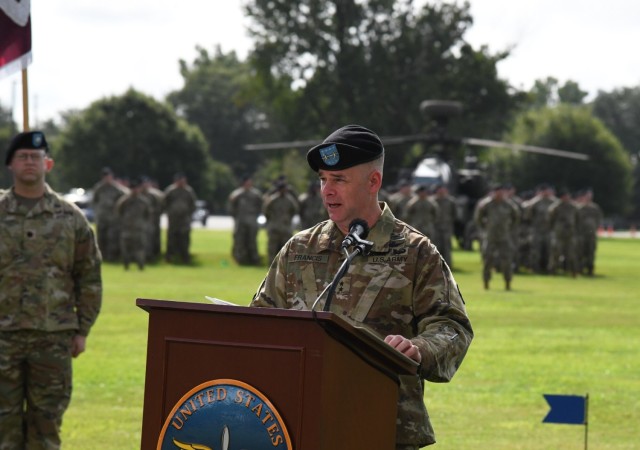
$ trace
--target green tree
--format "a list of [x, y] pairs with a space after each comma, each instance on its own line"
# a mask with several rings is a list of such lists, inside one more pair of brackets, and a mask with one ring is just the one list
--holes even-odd
[[[285, 85], [293, 90], [275, 120], [281, 128], [281, 139], [300, 139], [321, 138], [345, 123], [359, 123], [373, 129], [382, 135], [415, 134], [426, 130], [430, 125], [419, 112], [419, 104], [426, 99], [448, 99], [461, 101], [465, 106], [465, 121], [452, 124], [451, 131], [460, 135], [496, 137], [501, 134], [511, 111], [518, 105], [519, 97], [510, 95], [508, 84], [497, 76], [496, 64], [508, 56], [508, 52], [493, 54], [485, 47], [476, 50], [464, 40], [464, 34], [472, 24], [468, 2], [461, 5], [444, 3], [428, 4], [418, 11], [410, 1], [376, 0], [301, 0], [255, 0], [246, 3], [246, 11], [251, 20], [250, 33], [256, 41], [251, 60], [268, 98], [277, 97], [286, 92]], [[389, 165], [399, 165], [404, 157], [389, 158]], [[400, 155], [409, 151], [409, 144], [395, 151]]]
[[633, 203], [634, 207], [631, 216], [636, 220], [640, 219], [640, 130], [638, 126], [640, 119], [640, 86], [616, 89], [610, 92], [599, 92], [593, 103], [593, 112], [616, 136], [622, 143], [626, 151], [630, 154], [635, 166], [633, 173], [634, 184], [633, 197]]
[[589, 108], [566, 105], [560, 105], [554, 108], [537, 109], [524, 113], [518, 117], [509, 137], [514, 142], [568, 150], [587, 154], [591, 158], [585, 162], [562, 158], [526, 153], [519, 153], [513, 157], [510, 177], [520, 191], [530, 189], [542, 182], [552, 183], [558, 188], [566, 188], [573, 191], [589, 187], [593, 189], [597, 200], [607, 214], [623, 214], [629, 211], [631, 190], [631, 166], [628, 156], [619, 142], [603, 123], [592, 115]]
[[533, 107], [545, 107], [554, 106], [558, 104], [565, 104], [582, 105], [589, 92], [584, 91], [580, 88], [578, 83], [568, 79], [563, 85], [560, 85], [559, 80], [554, 77], [548, 77], [545, 79], [540, 79], [535, 81], [533, 86], [529, 93], [531, 103]]
[[233, 186], [229, 168], [209, 157], [205, 139], [201, 131], [176, 115], [172, 108], [132, 89], [122, 95], [102, 99], [93, 103], [85, 110], [69, 116], [68, 121], [52, 152], [58, 164], [56, 169], [59, 173], [60, 189], [75, 187], [91, 187], [98, 179], [102, 167], [109, 166], [120, 176], [136, 177], [146, 175], [157, 181], [161, 188], [171, 183], [175, 172], [183, 172], [188, 176], [189, 182], [200, 197], [216, 204], [221, 203]]
[[242, 151], [244, 145], [258, 139], [262, 114], [256, 104], [255, 97], [249, 95], [252, 73], [248, 64], [238, 59], [235, 52], [224, 54], [218, 46], [212, 56], [204, 48], [198, 48], [198, 55], [191, 64], [180, 60], [180, 71], [185, 85], [179, 90], [169, 94], [168, 100], [180, 114], [190, 122], [199, 126], [209, 143], [209, 151], [212, 157], [231, 166], [236, 174], [253, 170], [253, 166], [259, 157], [256, 153]]

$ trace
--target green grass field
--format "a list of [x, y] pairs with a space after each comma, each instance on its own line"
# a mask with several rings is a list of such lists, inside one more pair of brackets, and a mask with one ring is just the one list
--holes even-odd
[[[490, 291], [482, 289], [480, 260], [478, 252], [454, 252], [454, 273], [463, 293], [476, 335], [465, 361], [453, 381], [447, 384], [427, 384], [425, 396], [437, 437], [436, 450], [487, 449], [584, 449], [585, 426], [545, 424], [541, 421], [549, 410], [542, 394], [589, 394], [589, 449], [638, 449], [640, 413], [640, 240], [600, 239], [594, 278], [580, 278], [516, 275], [511, 292], [503, 291], [503, 281], [495, 277]], [[126, 273], [121, 265], [105, 264], [103, 270], [104, 292], [103, 310], [89, 338], [87, 352], [74, 362], [74, 396], [63, 425], [63, 449], [126, 450], [139, 448], [140, 441], [146, 355], [147, 313], [135, 306], [136, 297], [204, 302], [204, 295], [209, 295], [242, 304], [248, 303], [268, 268], [239, 268], [230, 258], [231, 232], [195, 229], [192, 235], [193, 266], [171, 266], [161, 263], [140, 272], [134, 269]], [[265, 236], [260, 235], [260, 247], [264, 255], [266, 248]]]

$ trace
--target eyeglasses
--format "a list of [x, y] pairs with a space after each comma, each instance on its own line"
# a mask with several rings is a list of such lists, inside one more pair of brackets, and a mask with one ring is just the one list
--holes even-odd
[[34, 152], [32, 153], [18, 153], [14, 156], [18, 161], [25, 162], [29, 160], [30, 160], [34, 162], [38, 162], [42, 161], [45, 157], [45, 153], [39, 152]]

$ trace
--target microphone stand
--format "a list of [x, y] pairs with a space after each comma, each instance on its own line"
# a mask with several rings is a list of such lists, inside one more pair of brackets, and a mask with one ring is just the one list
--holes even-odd
[[327, 297], [322, 311], [329, 311], [334, 293], [337, 288], [339, 282], [349, 269], [351, 262], [357, 255], [361, 254], [364, 256], [368, 255], [373, 246], [373, 242], [364, 240], [355, 235], [353, 237], [356, 241], [355, 246], [355, 250], [351, 253], [348, 252], [347, 248], [343, 248], [346, 257], [344, 261], [331, 282], [319, 295], [315, 301], [311, 309], [315, 313], [315, 308], [317, 304], [327, 291]]

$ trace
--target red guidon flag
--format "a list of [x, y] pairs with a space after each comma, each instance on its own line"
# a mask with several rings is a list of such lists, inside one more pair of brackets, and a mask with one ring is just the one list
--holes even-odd
[[30, 0], [0, 0], [0, 75], [6, 75], [25, 68], [31, 63], [31, 31], [30, 8]]

